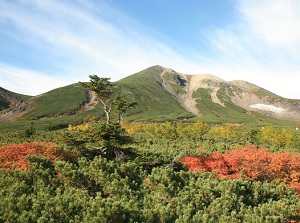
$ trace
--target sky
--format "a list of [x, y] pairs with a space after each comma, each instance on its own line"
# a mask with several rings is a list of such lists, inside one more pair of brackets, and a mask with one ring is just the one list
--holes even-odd
[[38, 95], [53, 89], [82, 81], [88, 81], [91, 74], [95, 74], [101, 77], [109, 77], [112, 81], [116, 81], [154, 65], [159, 65], [186, 74], [212, 74], [226, 81], [241, 80], [250, 82], [286, 98], [300, 99], [300, 0], [139, 0], [0, 0], [0, 87], [18, 93], [30, 95]]

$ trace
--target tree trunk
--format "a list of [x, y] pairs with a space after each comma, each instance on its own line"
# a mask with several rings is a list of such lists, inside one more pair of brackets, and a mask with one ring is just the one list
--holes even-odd
[[118, 122], [116, 123], [120, 124], [122, 120], [122, 112], [119, 112], [118, 115]]
[[106, 124], [108, 124], [110, 120], [111, 105], [110, 103], [103, 103], [104, 107], [104, 111], [106, 116]]
[[110, 115], [108, 111], [104, 110], [105, 111], [106, 119], [106, 124], [109, 124], [110, 119]]

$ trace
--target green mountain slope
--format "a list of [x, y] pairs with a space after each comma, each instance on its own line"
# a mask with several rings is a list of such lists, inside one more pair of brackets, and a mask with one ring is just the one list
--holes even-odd
[[195, 116], [183, 108], [179, 104], [172, 94], [165, 90], [165, 89], [162, 85], [160, 78], [160, 74], [164, 72], [165, 68], [158, 66], [154, 66], [132, 75], [121, 80], [115, 83], [124, 89], [132, 95], [134, 100], [138, 102], [138, 106], [134, 109], [130, 110], [127, 114], [129, 120], [152, 121], [165, 121], [170, 120], [187, 119]]
[[[257, 125], [261, 126], [271, 124], [282, 126], [296, 126], [295, 121], [300, 122], [300, 100], [293, 100], [285, 99], [255, 85], [242, 81], [227, 82], [212, 75], [187, 75], [159, 66], [154, 66], [122, 79], [114, 83], [113, 92], [125, 91], [131, 99], [138, 102], [138, 106], [124, 114], [124, 120], [135, 121], [174, 121], [183, 120], [187, 122], [202, 121], [213, 124], [230, 123], [248, 125]], [[36, 97], [24, 96], [0, 89], [0, 104], [3, 111], [0, 112], [0, 129], [24, 128], [33, 122], [37, 128], [60, 128], [72, 124], [78, 124], [87, 116], [93, 116], [98, 119], [103, 117], [102, 105], [93, 98], [92, 94], [84, 89], [78, 84], [74, 84], [53, 90]], [[11, 105], [12, 101], [16, 101], [14, 109], [5, 109]], [[22, 105], [23, 110], [17, 107]]]
[[86, 91], [81, 87], [77, 84], [72, 84], [74, 85], [69, 85], [65, 87], [58, 88], [43, 94], [32, 99], [30, 103], [32, 108], [29, 112], [24, 115], [23, 118], [28, 119], [38, 119], [48, 117], [54, 117], [70, 115], [77, 113], [80, 108], [88, 101], [88, 95]]

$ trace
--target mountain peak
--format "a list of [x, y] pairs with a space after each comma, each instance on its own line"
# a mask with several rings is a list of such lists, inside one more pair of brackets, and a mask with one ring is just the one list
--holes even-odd
[[[286, 120], [299, 121], [299, 108], [300, 104], [299, 100], [289, 100], [278, 96], [260, 87], [242, 80], [232, 81], [225, 81], [220, 78], [210, 74], [186, 74], [178, 72], [171, 68], [166, 68], [159, 65], [155, 65], [117, 81], [114, 86], [116, 93], [120, 90], [126, 91], [131, 98], [138, 102], [138, 106], [128, 114], [128, 120], [155, 121], [184, 119], [199, 120], [212, 123], [221, 123], [225, 122], [238, 123], [250, 123], [263, 124], [269, 121], [268, 116]], [[81, 117], [83, 111], [90, 112], [86, 110], [87, 105], [91, 104], [93, 97], [83, 89], [71, 85], [65, 87], [53, 90], [38, 97], [27, 97], [10, 92], [0, 88], [0, 120], [6, 120], [20, 116], [24, 119], [40, 119], [46, 122], [48, 117], [62, 117], [70, 115]], [[61, 121], [57, 120], [57, 121], [61, 127]], [[68, 122], [68, 117], [64, 120]]]
[[261, 88], [253, 84], [246, 81], [240, 80], [236, 80], [228, 82], [240, 88], [245, 91], [251, 92], [261, 89]]

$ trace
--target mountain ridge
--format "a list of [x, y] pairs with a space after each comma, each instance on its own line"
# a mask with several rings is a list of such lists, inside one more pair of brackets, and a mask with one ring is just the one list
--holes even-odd
[[[145, 69], [115, 82], [113, 91], [126, 91], [132, 99], [138, 102], [138, 107], [129, 111], [125, 116], [127, 120], [147, 121], [180, 120], [201, 121], [215, 123], [246, 123], [251, 122], [259, 124], [269, 124], [275, 121], [271, 118], [295, 122], [300, 122], [300, 100], [290, 99], [286, 99], [277, 95], [254, 84], [242, 80], [230, 81], [225, 81], [218, 77], [210, 74], [186, 74], [157, 65]], [[0, 120], [14, 120], [18, 119], [29, 120], [39, 120], [47, 118], [79, 116], [82, 117], [90, 112], [96, 114], [97, 103], [92, 93], [82, 89], [77, 83], [56, 89], [34, 97], [27, 97], [20, 99], [8, 101], [7, 97], [3, 97], [0, 90], [0, 99], [7, 103], [5, 108], [0, 109]], [[22, 111], [18, 113], [18, 109]]]
[[[230, 95], [230, 102], [248, 111], [252, 111], [259, 112], [272, 117], [289, 120], [300, 121], [300, 100], [290, 99], [286, 99], [258, 86], [248, 82], [240, 80], [234, 81], [226, 81], [220, 78], [210, 74], [200, 74], [192, 75], [180, 73], [168, 68], [163, 68], [164, 70], [161, 74], [162, 84], [170, 93], [174, 95], [183, 107], [197, 116], [201, 116], [201, 108], [197, 108], [196, 98], [192, 95], [199, 89], [206, 89], [210, 91], [211, 101], [226, 108], [224, 100], [219, 99], [226, 95]], [[186, 94], [182, 96], [183, 95], [178, 94], [178, 88], [176, 93], [170, 84], [176, 84], [176, 79], [178, 84]], [[279, 109], [268, 109], [268, 106], [273, 106]], [[166, 74], [170, 74], [168, 78], [164, 78]], [[219, 93], [223, 89], [223, 96]], [[254, 106], [262, 104], [267, 106]], [[173, 82], [169, 80], [173, 78]]]

